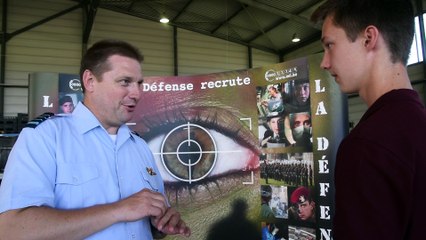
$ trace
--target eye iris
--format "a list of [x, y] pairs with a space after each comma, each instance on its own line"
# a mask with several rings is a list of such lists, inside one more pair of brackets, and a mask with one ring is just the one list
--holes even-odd
[[163, 164], [167, 171], [175, 178], [182, 181], [191, 183], [206, 178], [213, 169], [217, 159], [215, 141], [207, 130], [201, 126], [189, 123], [177, 127], [170, 131], [164, 139], [161, 148], [161, 156]]
[[201, 152], [201, 147], [196, 141], [192, 140], [185, 140], [180, 143], [178, 147], [177, 156], [180, 161], [183, 165], [191, 166], [198, 163], [200, 160], [202, 155]]

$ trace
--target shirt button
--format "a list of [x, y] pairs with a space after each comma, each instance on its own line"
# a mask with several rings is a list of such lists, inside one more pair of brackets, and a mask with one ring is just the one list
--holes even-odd
[[136, 238], [135, 234], [132, 234], [132, 239], [135, 239]]
[[73, 180], [74, 183], [77, 183], [78, 182], [78, 178], [74, 176], [72, 180]]

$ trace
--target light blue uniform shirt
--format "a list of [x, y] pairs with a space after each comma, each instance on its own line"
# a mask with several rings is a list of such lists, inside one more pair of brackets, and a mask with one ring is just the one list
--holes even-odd
[[[79, 103], [72, 114], [65, 116], [56, 116], [44, 121], [34, 128], [23, 128], [9, 156], [0, 189], [0, 213], [8, 210], [24, 208], [30, 206], [47, 206], [60, 209], [76, 209], [114, 202], [127, 197], [143, 189], [147, 188], [164, 193], [163, 181], [155, 164], [153, 156], [146, 143], [125, 125], [119, 127], [115, 144], [111, 138], [95, 117], [83, 104]], [[140, 221], [115, 224], [91, 236], [86, 239], [112, 239], [116, 240], [125, 239], [152, 239], [149, 218]], [[149, 173], [148, 169], [152, 169], [155, 174]]]

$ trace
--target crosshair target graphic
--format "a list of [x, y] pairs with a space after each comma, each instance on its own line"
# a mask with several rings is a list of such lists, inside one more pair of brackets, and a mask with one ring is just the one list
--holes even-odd
[[217, 149], [215, 141], [209, 132], [202, 126], [188, 122], [188, 123], [176, 127], [169, 132], [165, 137], [161, 145], [161, 154], [160, 154], [163, 165], [169, 174], [180, 181], [189, 182], [189, 183], [198, 181], [208, 176], [215, 166], [217, 158]]

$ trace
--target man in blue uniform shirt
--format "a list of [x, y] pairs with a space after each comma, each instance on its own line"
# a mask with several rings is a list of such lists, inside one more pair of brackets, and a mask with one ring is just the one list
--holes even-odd
[[175, 209], [169, 206], [165, 197], [163, 183], [147, 144], [124, 124], [131, 119], [141, 94], [142, 75], [141, 64], [143, 57], [136, 48], [124, 42], [118, 41], [102, 41], [93, 45], [87, 52], [82, 61], [80, 74], [83, 85], [84, 99], [69, 116], [52, 117], [39, 123], [23, 129], [9, 157], [0, 191], [0, 231], [2, 235], [18, 239], [153, 239], [153, 233], [190, 235], [190, 230]]

